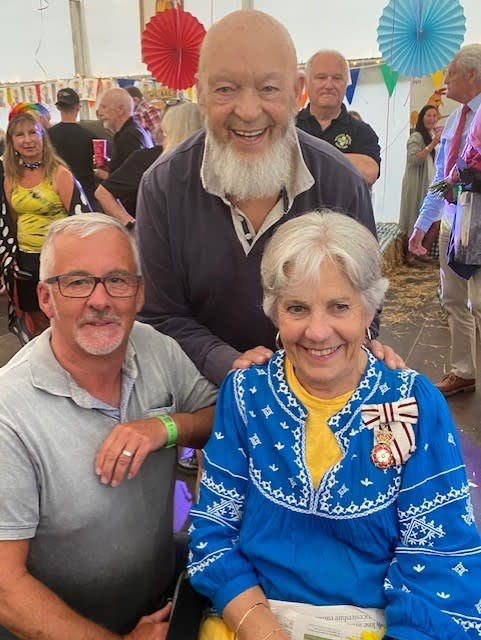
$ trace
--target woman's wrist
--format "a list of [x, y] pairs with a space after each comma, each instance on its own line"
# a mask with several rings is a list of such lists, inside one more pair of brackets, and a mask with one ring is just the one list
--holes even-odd
[[238, 623], [234, 632], [234, 636], [236, 637], [245, 621], [247, 620], [248, 616], [252, 614], [256, 608], [261, 606], [267, 608], [268, 608], [267, 602], [260, 601], [255, 603], [248, 607], [241, 617]]
[[235, 627], [234, 636], [235, 640], [251, 640], [255, 638], [255, 640], [276, 640], [279, 638], [284, 638], [284, 633], [282, 628], [270, 608], [267, 602], [259, 601], [246, 608]]

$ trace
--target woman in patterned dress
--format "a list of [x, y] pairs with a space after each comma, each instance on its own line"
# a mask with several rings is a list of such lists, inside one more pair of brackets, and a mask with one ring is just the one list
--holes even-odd
[[[199, 503], [192, 508], [189, 573], [193, 587], [211, 599], [216, 615], [206, 618], [200, 633], [203, 640], [288, 640], [288, 618], [294, 605], [298, 613], [320, 619], [312, 622], [322, 637], [339, 637], [321, 633], [333, 612], [369, 620], [364, 637], [409, 640], [478, 638], [481, 633], [481, 539], [476, 527], [458, 435], [443, 397], [425, 377], [409, 369], [391, 370], [369, 353], [364, 344], [375, 311], [381, 305], [388, 281], [382, 276], [382, 259], [377, 242], [367, 229], [347, 216], [329, 211], [307, 214], [285, 223], [276, 231], [264, 253], [261, 268], [264, 292], [264, 310], [277, 326], [283, 346], [268, 363], [229, 373], [220, 391], [212, 434], [205, 448]], [[357, 627], [347, 636], [363, 637]], [[303, 637], [319, 637], [312, 631]]]

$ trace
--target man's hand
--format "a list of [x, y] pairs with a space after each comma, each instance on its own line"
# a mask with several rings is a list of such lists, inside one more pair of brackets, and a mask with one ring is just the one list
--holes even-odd
[[273, 356], [273, 352], [265, 347], [261, 346], [256, 347], [248, 350], [242, 354], [233, 362], [232, 369], [242, 369], [249, 368], [251, 365], [256, 364], [260, 365], [265, 363]]
[[386, 366], [390, 369], [406, 368], [406, 362], [390, 347], [383, 344], [377, 340], [371, 340], [367, 346], [372, 353], [377, 359], [385, 362]]
[[166, 606], [150, 615], [142, 617], [135, 628], [131, 633], [124, 637], [124, 640], [163, 640], [167, 637], [168, 625], [169, 625], [168, 620], [171, 614], [172, 604], [168, 603]]
[[97, 453], [95, 460], [95, 473], [100, 477], [100, 481], [104, 484], [110, 484], [114, 487], [118, 486], [124, 478], [131, 479], [136, 475], [148, 454], [160, 448], [166, 444], [167, 438], [166, 430], [161, 421], [154, 417], [150, 418], [132, 421], [126, 423], [118, 424], [105, 439]]
[[95, 176], [100, 180], [106, 180], [109, 176], [109, 172], [104, 169], [100, 168], [96, 168], [94, 171]]
[[420, 229], [415, 227], [413, 231], [409, 240], [408, 248], [410, 252], [416, 255], [423, 255], [427, 254], [427, 250], [422, 244], [425, 234], [425, 232]]

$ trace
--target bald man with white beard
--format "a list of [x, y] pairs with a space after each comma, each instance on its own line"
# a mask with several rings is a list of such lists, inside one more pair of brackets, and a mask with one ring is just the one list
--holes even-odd
[[134, 103], [132, 98], [126, 90], [121, 88], [113, 88], [103, 93], [101, 97], [98, 109], [99, 118], [105, 127], [114, 133], [112, 156], [108, 165], [108, 170], [99, 167], [95, 171], [96, 177], [101, 180], [106, 179], [110, 173], [116, 170], [130, 154], [139, 149], [153, 147], [152, 140], [149, 135], [134, 119]]
[[[317, 208], [331, 208], [348, 214], [376, 233], [369, 192], [366, 183], [350, 162], [329, 144], [296, 130], [294, 122], [304, 81], [297, 70], [296, 51], [287, 30], [271, 16], [256, 10], [241, 10], [230, 14], [212, 26], [206, 35], [201, 49], [197, 85], [199, 107], [205, 119], [205, 131], [199, 132], [157, 162], [143, 176], [137, 206], [137, 236], [145, 281], [145, 304], [139, 318], [176, 339], [204, 375], [218, 385], [230, 369], [264, 363], [275, 348], [275, 328], [261, 310], [260, 260], [265, 245], [277, 227], [285, 221]], [[376, 342], [374, 352], [394, 364], [401, 362], [392, 351]]]

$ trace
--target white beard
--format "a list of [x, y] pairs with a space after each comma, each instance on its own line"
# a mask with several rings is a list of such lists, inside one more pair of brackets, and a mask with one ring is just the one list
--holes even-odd
[[214, 172], [219, 180], [222, 191], [234, 200], [239, 201], [268, 198], [278, 194], [289, 182], [292, 164], [292, 154], [296, 147], [296, 134], [294, 121], [291, 120], [284, 135], [273, 142], [263, 157], [250, 161], [242, 154], [233, 149], [231, 145], [217, 142], [207, 120], [206, 127], [209, 137], [209, 146], [210, 152], [209, 161]]
[[[86, 318], [79, 321], [74, 329], [74, 341], [83, 351], [90, 355], [101, 356], [108, 355], [116, 350], [123, 343], [125, 332], [118, 317], [114, 313], [98, 311], [100, 312], [91, 311], [88, 318], [95, 319], [107, 319], [113, 322], [113, 325], [106, 328], [99, 327], [92, 330], [91, 332], [82, 330], [86, 322]], [[61, 317], [54, 296], [51, 294], [51, 299], [54, 315], [50, 320], [53, 325], [57, 322], [61, 322]]]

